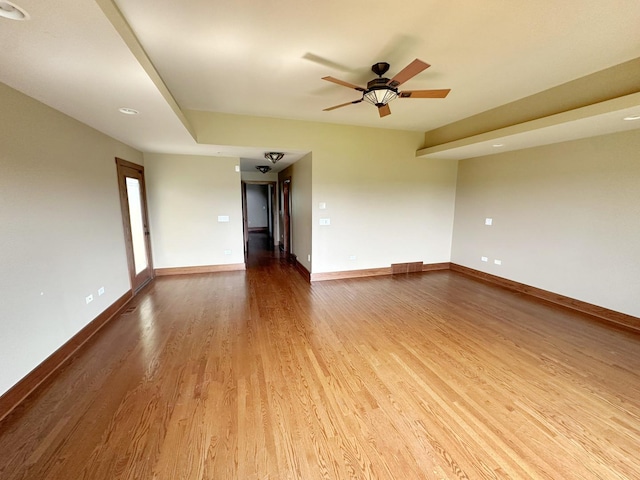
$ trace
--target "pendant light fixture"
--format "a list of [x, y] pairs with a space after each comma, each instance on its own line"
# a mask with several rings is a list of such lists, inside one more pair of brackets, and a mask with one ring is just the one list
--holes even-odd
[[268, 160], [275, 164], [284, 157], [284, 153], [278, 152], [265, 152], [264, 157]]

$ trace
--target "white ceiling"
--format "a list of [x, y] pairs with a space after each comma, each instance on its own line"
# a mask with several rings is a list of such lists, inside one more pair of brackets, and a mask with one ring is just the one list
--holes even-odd
[[[640, 3], [636, 0], [589, 0], [483, 1], [408, 0], [389, 9], [389, 4], [360, 0], [279, 0], [267, 1], [191, 0], [183, 3], [164, 0], [114, 0], [179, 108], [410, 130], [425, 131], [456, 121], [640, 56]], [[240, 146], [197, 145], [154, 78], [113, 25], [113, 15], [104, 15], [115, 6], [111, 0], [82, 1], [72, 0], [15, 0], [32, 18], [21, 22], [0, 18], [0, 81], [140, 150], [154, 152], [240, 156], [261, 164], [262, 152], [279, 147], [265, 144], [264, 149], [244, 149]], [[452, 88], [447, 99], [399, 99], [390, 104], [393, 115], [380, 119], [374, 106], [363, 103], [328, 112], [321, 109], [359, 98], [356, 91], [320, 80], [327, 74], [362, 86], [375, 75], [368, 70], [373, 62], [388, 61], [391, 76], [416, 57], [433, 66], [405, 83], [401, 89]], [[116, 110], [123, 105], [141, 111], [139, 116], [124, 116]], [[305, 153], [293, 152], [277, 166], [285, 166]]]

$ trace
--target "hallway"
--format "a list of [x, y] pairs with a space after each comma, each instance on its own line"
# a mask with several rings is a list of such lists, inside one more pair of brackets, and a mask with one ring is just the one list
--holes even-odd
[[250, 242], [247, 271], [157, 278], [132, 301], [132, 310], [113, 320], [62, 370], [0, 424], [0, 479], [29, 479], [395, 479], [526, 478], [554, 479], [639, 478], [640, 464], [636, 452], [640, 437], [640, 337], [606, 327], [581, 315], [493, 287], [449, 271], [308, 284], [293, 266], [255, 235]]
[[284, 256], [277, 247], [273, 245], [273, 241], [266, 232], [251, 232], [249, 234], [247, 264], [247, 269], [268, 268], [274, 264], [274, 260], [283, 261], [285, 260]]

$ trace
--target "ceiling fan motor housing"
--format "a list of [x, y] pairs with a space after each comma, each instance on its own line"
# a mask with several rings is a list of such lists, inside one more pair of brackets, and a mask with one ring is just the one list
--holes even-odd
[[379, 62], [373, 65], [372, 64], [371, 70], [377, 75], [381, 77], [383, 75], [389, 70], [390, 66], [390, 64], [386, 62]]

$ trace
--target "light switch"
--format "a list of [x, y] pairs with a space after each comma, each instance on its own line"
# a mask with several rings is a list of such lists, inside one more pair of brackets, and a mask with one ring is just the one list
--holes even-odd
[[218, 222], [229, 222], [229, 216], [227, 215], [219, 215], [218, 218]]
[[319, 209], [324, 209], [322, 210], [326, 209], [326, 202], [319, 202]]
[[485, 225], [490, 226], [492, 225], [492, 218], [485, 218]]
[[331, 225], [330, 224], [330, 218], [320, 218], [320, 225], [325, 226]]

